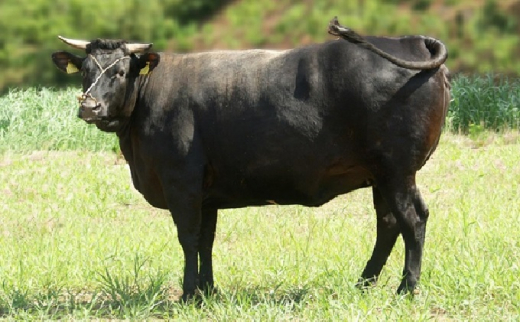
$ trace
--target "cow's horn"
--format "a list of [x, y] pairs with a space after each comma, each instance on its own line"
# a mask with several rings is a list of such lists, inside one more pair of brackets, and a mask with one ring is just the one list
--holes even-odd
[[70, 39], [68, 39], [64, 37], [60, 36], [57, 37], [65, 43], [75, 48], [82, 49], [86, 49], [86, 46], [90, 43], [89, 41]]
[[153, 44], [152, 43], [146, 44], [135, 43], [131, 43], [125, 45], [127, 49], [130, 53], [140, 53], [145, 51], [151, 48]]

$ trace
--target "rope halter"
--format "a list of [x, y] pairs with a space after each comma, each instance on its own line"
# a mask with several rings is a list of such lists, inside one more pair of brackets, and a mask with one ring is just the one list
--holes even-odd
[[92, 89], [106, 72], [108, 70], [112, 67], [114, 66], [120, 61], [124, 59], [128, 59], [131, 57], [125, 56], [121, 57], [117, 59], [105, 68], [102, 68], [101, 64], [98, 61], [93, 55], [89, 54], [88, 56], [93, 59], [93, 60], [98, 67], [101, 71], [101, 72], [97, 77], [94, 82], [90, 85], [88, 89], [80, 95], [76, 96], [79, 102], [80, 103], [84, 101], [88, 98], [94, 100], [97, 104], [97, 100], [89, 93]]

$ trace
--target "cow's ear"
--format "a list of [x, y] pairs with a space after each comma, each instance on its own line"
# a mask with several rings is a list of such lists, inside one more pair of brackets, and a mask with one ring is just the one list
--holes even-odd
[[138, 74], [144, 75], [148, 74], [158, 65], [160, 60], [160, 56], [158, 53], [150, 52], [151, 53], [146, 53], [141, 55], [139, 58], [140, 73]]
[[64, 51], [59, 51], [61, 52], [56, 52], [52, 54], [52, 59], [55, 65], [62, 71], [68, 74], [72, 74], [80, 71], [84, 58], [75, 55]]

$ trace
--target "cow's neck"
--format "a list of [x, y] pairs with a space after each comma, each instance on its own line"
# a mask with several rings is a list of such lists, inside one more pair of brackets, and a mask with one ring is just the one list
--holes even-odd
[[142, 76], [137, 78], [132, 89], [134, 95], [128, 95], [125, 104], [125, 109], [131, 109], [131, 115], [121, 126], [116, 133], [119, 138], [120, 149], [131, 168], [133, 166], [134, 152], [135, 147], [133, 142], [135, 137], [138, 126], [139, 118], [139, 102], [144, 93], [140, 93], [143, 91], [147, 81], [147, 77]]
[[132, 120], [134, 118], [135, 110], [138, 101], [141, 94], [141, 90], [143, 87], [146, 78], [139, 76], [141, 77], [136, 78], [135, 81], [127, 86], [125, 95], [125, 99], [121, 113], [129, 117], [121, 121], [120, 127], [115, 131], [119, 138], [125, 137], [131, 126]]

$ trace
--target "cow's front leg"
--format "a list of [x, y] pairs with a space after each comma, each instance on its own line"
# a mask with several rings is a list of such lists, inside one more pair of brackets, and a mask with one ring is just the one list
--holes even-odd
[[216, 227], [218, 210], [211, 208], [212, 209], [202, 208], [202, 219], [200, 229], [200, 234], [199, 238], [198, 251], [200, 259], [200, 267], [198, 288], [205, 293], [213, 292], [214, 288], [213, 270], [212, 263], [212, 251]]
[[198, 234], [197, 230], [193, 231], [178, 227], [178, 238], [181, 245], [184, 253], [185, 263], [183, 281], [183, 295], [182, 297], [183, 301], [186, 301], [194, 296], [196, 290], [197, 284], [198, 260], [197, 254], [198, 244]]
[[190, 184], [186, 185], [176, 182], [168, 187], [166, 194], [168, 206], [177, 229], [179, 241], [183, 250], [185, 262], [183, 281], [183, 293], [182, 300], [186, 301], [194, 296], [197, 287], [198, 271], [198, 259], [199, 241], [201, 222], [201, 194], [196, 185]]
[[183, 293], [182, 300], [186, 301], [194, 296], [197, 287], [198, 269], [198, 252], [200, 229], [200, 223], [201, 217], [200, 208], [177, 208], [176, 210], [172, 210], [173, 219], [177, 227], [178, 235], [178, 239], [181, 245], [184, 255], [185, 262], [183, 280]]

